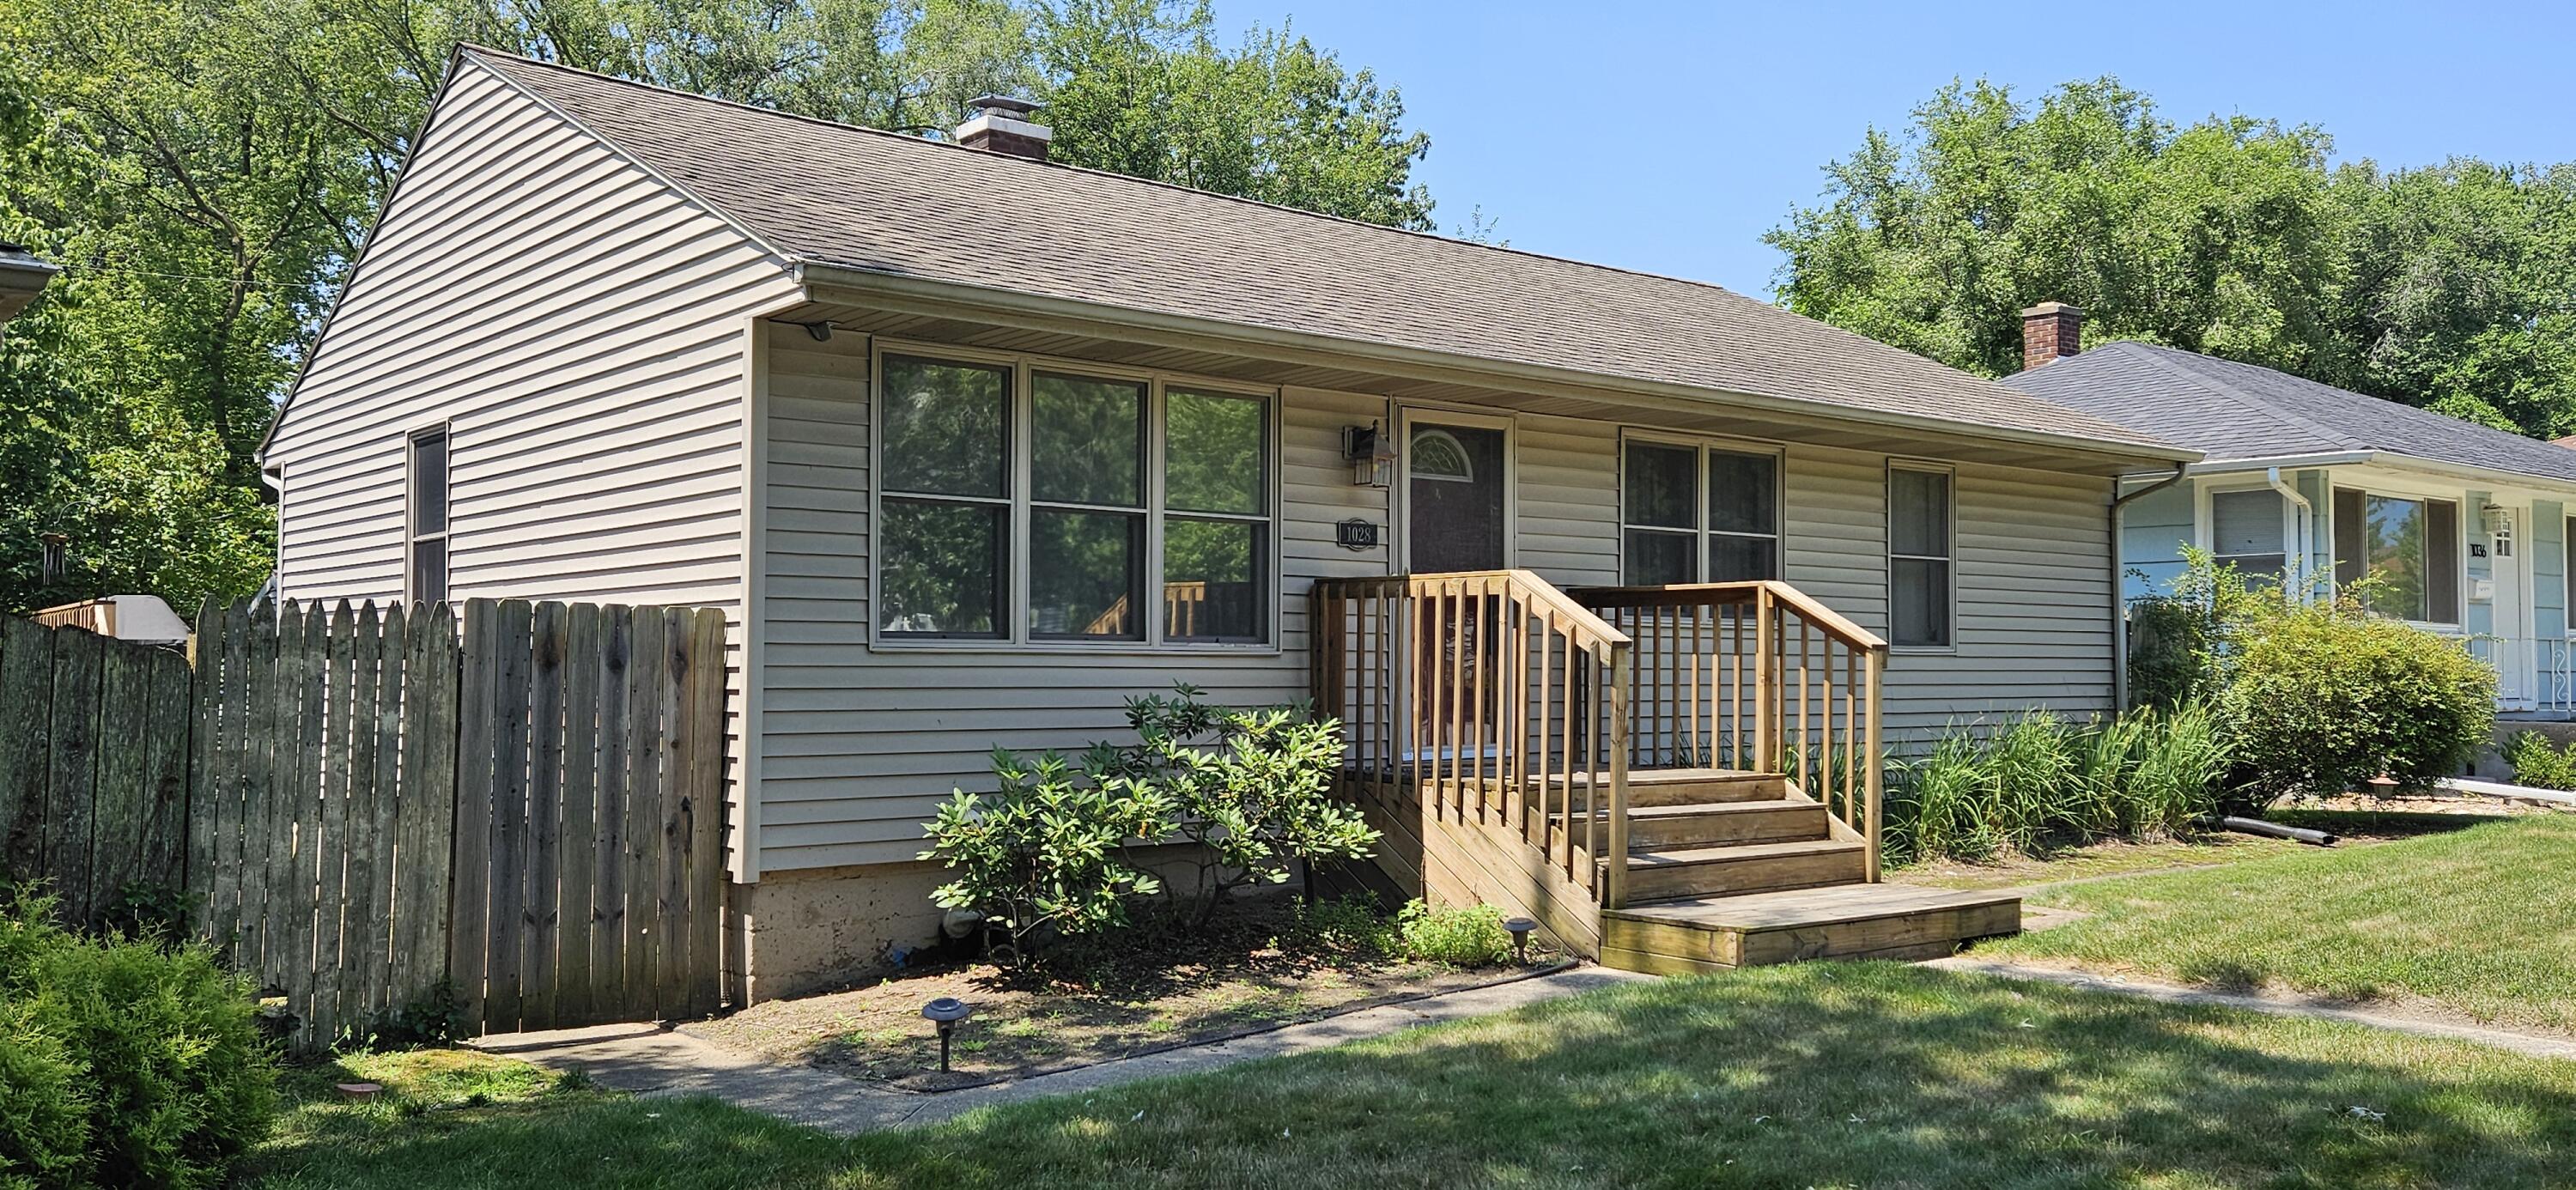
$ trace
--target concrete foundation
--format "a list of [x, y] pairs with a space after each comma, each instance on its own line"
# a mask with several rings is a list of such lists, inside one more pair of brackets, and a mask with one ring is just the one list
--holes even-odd
[[[738, 997], [747, 1005], [845, 987], [890, 972], [914, 952], [925, 952], [940, 943], [943, 911], [930, 900], [931, 890], [953, 878], [945, 865], [923, 862], [766, 872], [758, 883], [732, 886], [734, 953], [742, 973]], [[1180, 890], [1195, 888], [1198, 877], [1193, 847], [1157, 848], [1140, 856], [1144, 866]], [[1294, 879], [1281, 892], [1301, 887]]]

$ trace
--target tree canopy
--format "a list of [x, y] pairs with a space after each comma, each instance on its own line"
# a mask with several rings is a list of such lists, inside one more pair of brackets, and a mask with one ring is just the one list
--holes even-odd
[[[930, 136], [945, 135], [978, 93], [1022, 93], [1045, 103], [1055, 159], [1374, 222], [1427, 229], [1433, 202], [1411, 175], [1429, 140], [1405, 125], [1401, 94], [1288, 29], [1255, 28], [1228, 45], [1202, 0], [267, 0], [0, 0], [0, 240], [24, 242], [66, 268], [43, 301], [0, 333], [0, 608], [115, 591], [150, 591], [188, 610], [202, 596], [248, 594], [267, 573], [275, 529], [253, 466], [258, 443], [394, 180], [460, 41], [796, 113]], [[65, 533], [75, 573], [55, 585], [39, 582], [40, 535]]]
[[1917, 109], [1901, 135], [1870, 129], [1858, 151], [1829, 165], [1823, 202], [1797, 211], [1765, 240], [1784, 252], [1777, 297], [1791, 308], [1986, 376], [2019, 370], [2021, 308], [2055, 299], [2087, 309], [2087, 342], [2134, 338], [2240, 360], [2546, 438], [2576, 432], [2576, 166], [2507, 166], [2460, 158], [2432, 168], [2385, 171], [2367, 160], [2336, 165], [2323, 130], [2238, 115], [2177, 124], [2116, 78], [2065, 84], [2030, 102], [1988, 81], [1950, 84]]

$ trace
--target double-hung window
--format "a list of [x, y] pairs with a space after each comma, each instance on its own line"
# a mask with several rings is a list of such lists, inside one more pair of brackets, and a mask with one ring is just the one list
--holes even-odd
[[414, 433], [408, 440], [409, 488], [406, 517], [405, 591], [408, 602], [436, 602], [448, 598], [449, 485], [448, 432], [443, 428]]
[[1623, 448], [1622, 580], [1631, 585], [1764, 580], [1780, 578], [1779, 455], [1632, 437]]
[[1888, 473], [1890, 643], [1900, 647], [1947, 648], [1954, 644], [1953, 475], [1947, 470], [1908, 464], [1893, 464]]
[[2338, 487], [2333, 496], [2336, 578], [2339, 588], [2359, 585], [2365, 605], [2383, 615], [2425, 623], [2455, 625], [2461, 621], [2462, 551], [2460, 503], [2448, 500], [2392, 495]]
[[2279, 493], [2268, 488], [2217, 492], [2210, 494], [2210, 551], [2215, 564], [2231, 565], [2247, 576], [2281, 580], [2287, 569], [2285, 502]]
[[1270, 397], [1034, 361], [962, 362], [897, 351], [881, 356], [878, 457], [880, 525], [876, 540], [876, 627], [879, 639], [1076, 643], [1268, 643], [1272, 629], [1273, 458]]

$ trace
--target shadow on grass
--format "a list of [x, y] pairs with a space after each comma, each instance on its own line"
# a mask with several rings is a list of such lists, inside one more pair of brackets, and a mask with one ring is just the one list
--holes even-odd
[[[1883, 964], [1813, 964], [1621, 989], [1489, 1019], [1204, 1075], [979, 1112], [936, 1128], [838, 1141], [706, 1104], [665, 1105], [663, 1119], [638, 1120], [639, 1103], [610, 1103], [410, 1137], [383, 1136], [363, 1168], [341, 1162], [330, 1171], [350, 1185], [618, 1184], [644, 1171], [660, 1186], [1148, 1185], [1153, 1186], [1549, 1185], [1886, 1184], [2021, 1186], [2179, 1181], [2190, 1184], [2545, 1184], [2576, 1163], [2576, 1065], [2544, 1063], [2448, 1042]], [[417, 1174], [510, 1170], [512, 1183]]]
[[2489, 823], [2514, 820], [2518, 816], [2507, 814], [2325, 809], [2284, 806], [2265, 812], [2261, 817], [2285, 825], [2322, 830], [2344, 836], [2382, 840], [2445, 834]]

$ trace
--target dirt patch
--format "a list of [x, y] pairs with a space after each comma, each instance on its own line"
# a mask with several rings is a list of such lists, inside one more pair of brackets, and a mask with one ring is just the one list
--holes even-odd
[[[1232, 908], [1201, 933], [1150, 924], [1051, 958], [1043, 971], [1019, 971], [978, 962], [909, 970], [845, 991], [762, 1004], [725, 1018], [683, 1025], [681, 1031], [727, 1047], [910, 1090], [937, 1091], [1025, 1077], [1307, 1021], [1405, 999], [1479, 986], [1559, 965], [1560, 957], [1532, 944], [1529, 966], [1467, 970], [1392, 956], [1384, 919], [1337, 918], [1324, 928], [1290, 898]], [[941, 1074], [936, 1031], [919, 1013], [925, 1002], [946, 995], [966, 1000], [975, 1011], [951, 1036], [951, 1071]]]

